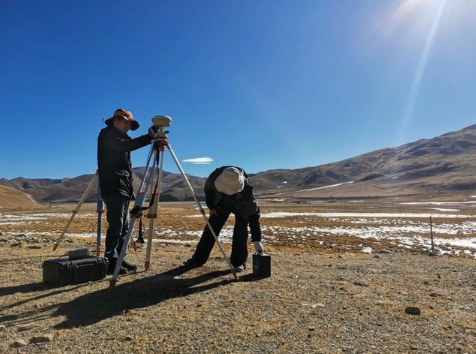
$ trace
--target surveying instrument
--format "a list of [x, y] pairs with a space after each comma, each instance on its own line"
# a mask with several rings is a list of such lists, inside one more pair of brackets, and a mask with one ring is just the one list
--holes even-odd
[[[144, 216], [149, 218], [148, 238], [147, 242], [146, 257], [144, 266], [146, 271], [149, 270], [155, 220], [158, 218], [158, 204], [160, 195], [165, 148], [167, 148], [176, 164], [197, 205], [199, 210], [211, 232], [219, 248], [235, 279], [237, 279], [236, 273], [224, 249], [210, 223], [202, 206], [197, 198], [193, 188], [179, 162], [168, 140], [168, 131], [164, 129], [170, 126], [172, 121], [171, 117], [158, 115], [152, 118], [152, 122], [154, 126], [155, 134], [148, 156], [143, 179], [142, 179], [134, 206], [131, 212], [131, 218], [126, 236], [110, 282], [110, 287], [114, 287], [117, 283], [120, 270], [130, 240], [132, 235], [137, 218], [143, 216], [141, 212], [147, 209], [148, 213]], [[146, 198], [147, 192], [150, 187], [149, 208], [143, 208], [142, 206]]]

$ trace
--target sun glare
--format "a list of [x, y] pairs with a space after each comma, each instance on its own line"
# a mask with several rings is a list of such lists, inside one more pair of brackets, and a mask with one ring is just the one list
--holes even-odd
[[[377, 32], [387, 44], [402, 52], [402, 60], [414, 60], [414, 69], [409, 87], [405, 105], [402, 110], [399, 133], [399, 140], [404, 141], [409, 125], [414, 117], [415, 108], [417, 105], [422, 82], [425, 78], [425, 73], [431, 58], [435, 55], [446, 57], [448, 62], [455, 65], [462, 60], [463, 54], [473, 51], [476, 46], [476, 0], [396, 0], [379, 15], [379, 23]], [[406, 50], [412, 53], [405, 57]]]
[[396, 10], [393, 12], [392, 17], [397, 21], [404, 18], [409, 15], [413, 11], [419, 7], [426, 6], [424, 7], [433, 6], [438, 1], [430, 0], [404, 0], [403, 2], [398, 5], [397, 6]]
[[438, 29], [442, 16], [448, 0], [435, 1], [427, 0], [407, 0], [406, 3], [412, 2], [427, 3], [431, 1], [433, 4], [439, 2], [439, 7], [437, 11], [425, 42], [422, 52], [409, 92], [402, 118], [399, 135], [400, 140], [404, 140], [404, 136], [411, 118], [412, 119], [419, 90], [421, 83], [428, 61], [430, 52], [434, 42], [436, 33]]
[[422, 39], [426, 39], [437, 18], [439, 22], [437, 31], [447, 40], [459, 40], [463, 37], [471, 36], [474, 39], [476, 35], [476, 0], [394, 0], [389, 3], [376, 15], [376, 32], [385, 39], [393, 42], [397, 40], [401, 40], [406, 41], [410, 38], [414, 40]]

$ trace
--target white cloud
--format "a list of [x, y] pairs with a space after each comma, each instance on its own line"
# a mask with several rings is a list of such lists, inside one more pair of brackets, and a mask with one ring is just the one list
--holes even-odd
[[198, 157], [200, 158], [185, 159], [182, 161], [186, 163], [199, 164], [210, 164], [214, 161], [213, 158], [207, 157]]

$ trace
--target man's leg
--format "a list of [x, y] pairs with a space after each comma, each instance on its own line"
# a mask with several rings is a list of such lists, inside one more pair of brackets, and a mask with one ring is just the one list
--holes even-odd
[[127, 233], [129, 226], [129, 208], [130, 200], [128, 200], [125, 209], [125, 211], [122, 218], [122, 222], [121, 235], [118, 242], [117, 251], [117, 258], [118, 258], [124, 244], [124, 243]]
[[119, 195], [115, 195], [104, 198], [107, 209], [107, 220], [109, 225], [106, 234], [105, 251], [105, 255], [112, 267], [118, 259], [124, 239], [125, 233], [123, 236], [124, 225], [125, 221], [127, 224], [128, 216], [129, 198]]
[[[130, 201], [129, 202], [123, 219], [123, 223], [121, 235], [117, 249], [118, 254], [118, 258], [124, 244], [129, 227], [129, 212], [128, 212]], [[122, 264], [122, 266], [126, 268], [129, 271], [136, 271], [138, 267], [134, 264], [127, 262], [124, 257]]]
[[[206, 225], [196, 249], [191, 259], [195, 264], [200, 265], [206, 263], [212, 250], [215, 243], [215, 240], [212, 233], [211, 234], [210, 228]], [[217, 238], [219, 234], [229, 216], [230, 212], [226, 212], [220, 211], [218, 215], [214, 214], [209, 217], [209, 222], [213, 229]]]
[[248, 235], [248, 222], [244, 218], [239, 215], [239, 213], [235, 213], [235, 224], [233, 234], [232, 246], [232, 250], [230, 260], [231, 264], [235, 267], [241, 266], [246, 264], [248, 253], [247, 245]]

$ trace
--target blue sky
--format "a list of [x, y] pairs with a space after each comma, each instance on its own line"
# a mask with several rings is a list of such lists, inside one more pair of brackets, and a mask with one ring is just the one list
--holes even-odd
[[[135, 137], [146, 132], [152, 116], [162, 114], [173, 118], [169, 136], [171, 144], [187, 173], [205, 177], [220, 165], [237, 165], [252, 173], [273, 169], [308, 167], [341, 160], [363, 153], [457, 130], [476, 123], [476, 2], [468, 0], [200, 0], [143, 0], [139, 1], [97, 0], [66, 1], [0, 0], [0, 177], [60, 178], [95, 172], [97, 135], [117, 107], [131, 110], [142, 127], [129, 135]], [[133, 153], [133, 166], [144, 166], [148, 147]], [[213, 159], [212, 163], [204, 165], [182, 161], [205, 157]], [[176, 172], [173, 161], [167, 156], [165, 170]]]

